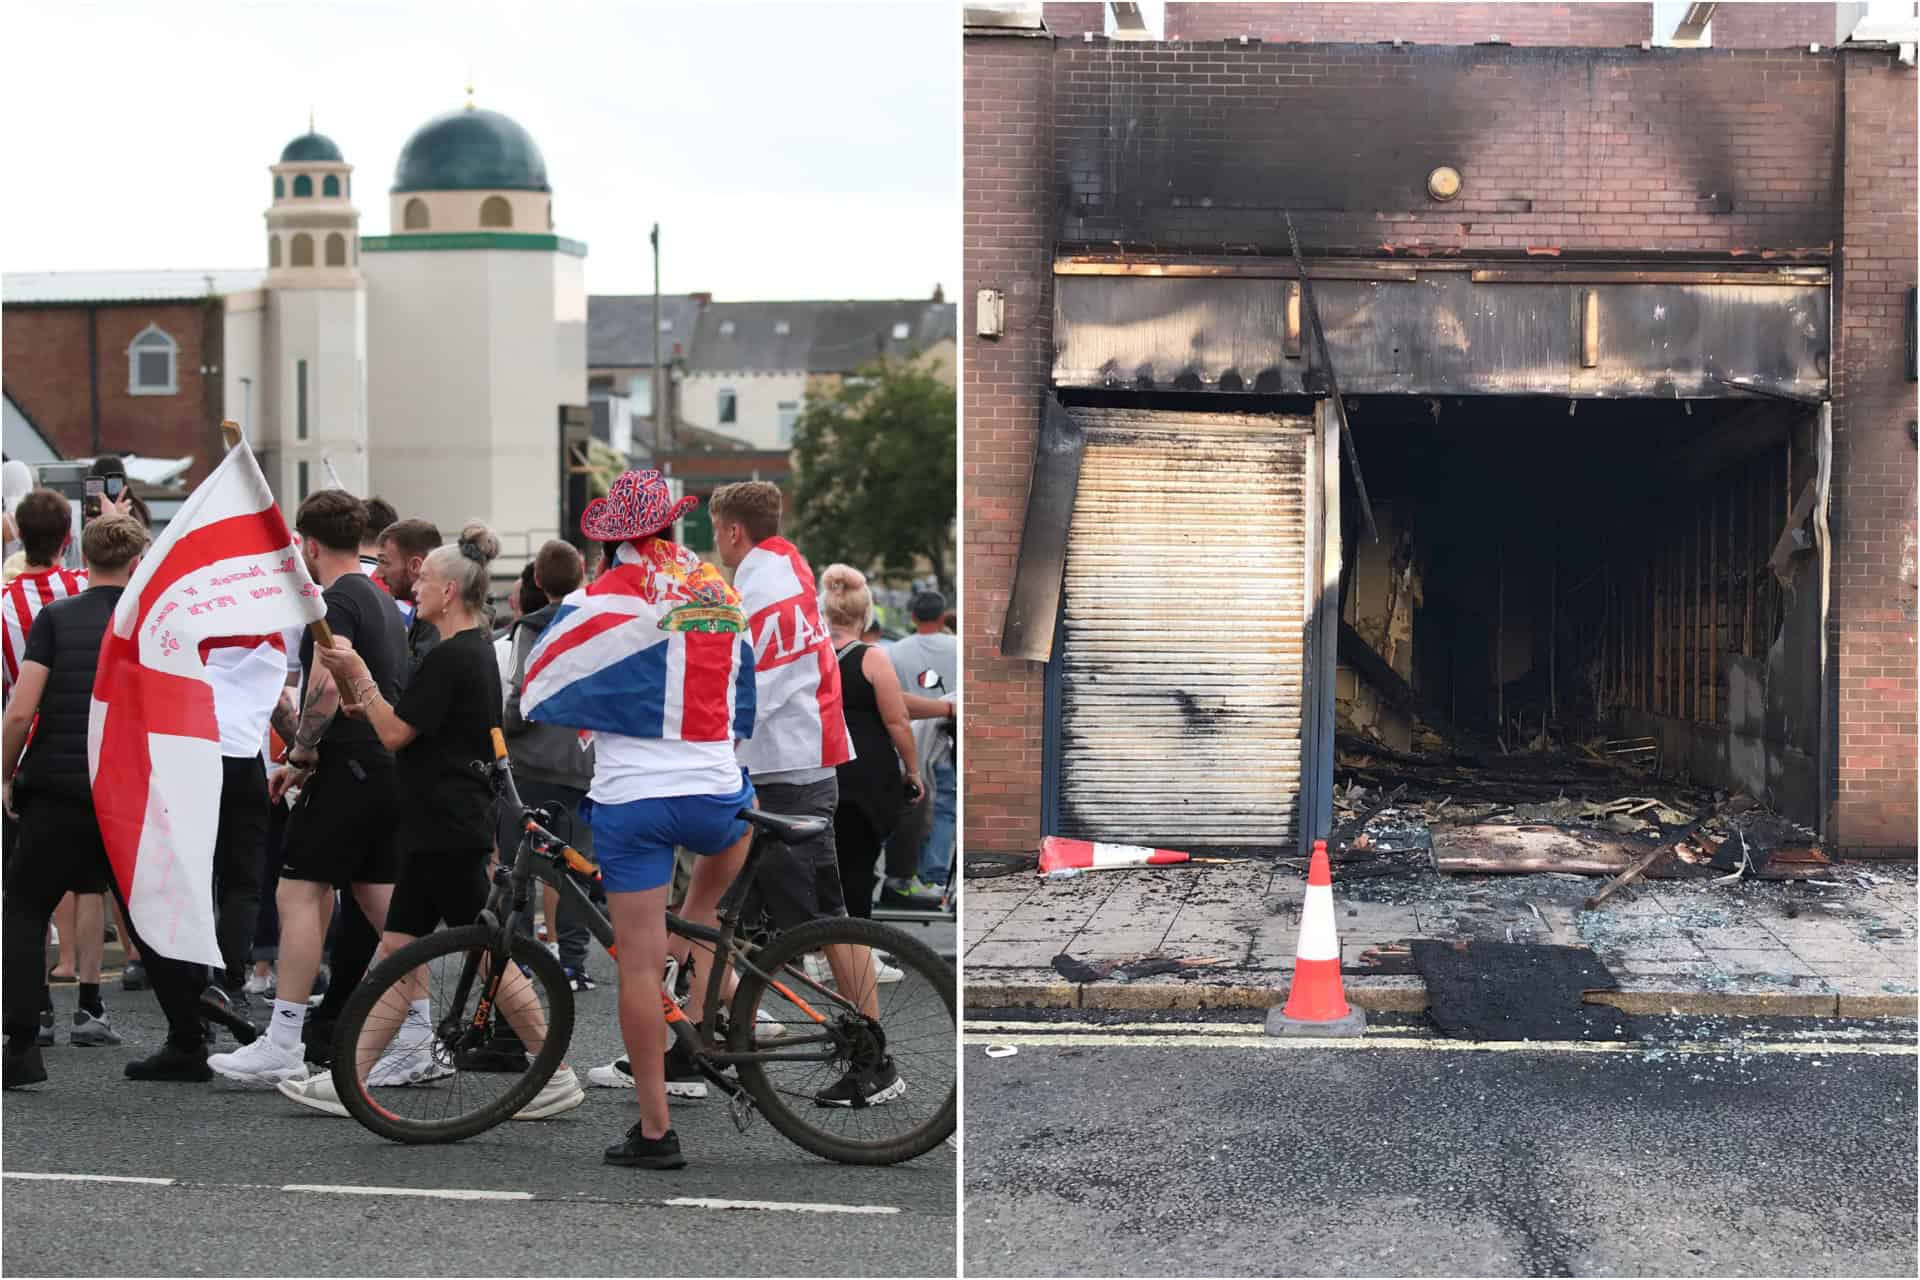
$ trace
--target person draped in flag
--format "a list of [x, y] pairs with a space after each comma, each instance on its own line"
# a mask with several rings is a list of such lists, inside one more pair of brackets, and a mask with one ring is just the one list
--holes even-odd
[[[215, 1055], [207, 1063], [219, 1075], [246, 1084], [273, 1085], [308, 1074], [302, 1037], [336, 892], [351, 893], [376, 933], [383, 928], [399, 865], [395, 834], [398, 794], [393, 755], [364, 720], [339, 716], [340, 692], [325, 666], [314, 657], [311, 632], [300, 643], [305, 691], [297, 714], [280, 705], [273, 726], [289, 744], [289, 769], [272, 779], [269, 799], [277, 802], [294, 785], [301, 793], [288, 822], [275, 901], [280, 924], [276, 993], [266, 1034], [232, 1053]], [[360, 571], [359, 550], [367, 516], [363, 502], [340, 489], [311, 493], [296, 513], [295, 525], [307, 570], [323, 589], [326, 620], [334, 636], [352, 642], [382, 697], [394, 703], [407, 674], [406, 633], [391, 599]], [[337, 950], [328, 996], [344, 982], [341, 1003], [362, 977], [371, 952], [355, 955], [353, 965]]]
[[[88, 577], [86, 590], [42, 607], [27, 637], [16, 686], [1, 721], [0, 773], [4, 773], [7, 822], [20, 822], [20, 849], [5, 867], [3, 908], [5, 975], [0, 1021], [5, 1029], [4, 1086], [10, 1089], [48, 1079], [37, 1045], [46, 926], [64, 893], [115, 893], [131, 931], [134, 915], [114, 874], [95, 807], [89, 764], [88, 737], [97, 667], [116, 607], [149, 544], [146, 529], [131, 516], [115, 513], [89, 521], [81, 541]], [[206, 1054], [198, 1009], [202, 967], [155, 953], [134, 934], [133, 940], [147, 960], [151, 986], [168, 1019], [168, 1038], [157, 1054], [128, 1064], [125, 1073], [136, 1080], [204, 1078]], [[94, 1043], [116, 1044], [95, 984], [83, 985], [74, 1025]]]
[[620, 1022], [642, 1117], [604, 1155], [609, 1164], [658, 1169], [682, 1168], [686, 1160], [670, 1123], [665, 1076], [666, 1031], [660, 983], [668, 955], [665, 910], [677, 846], [699, 854], [681, 915], [712, 926], [720, 897], [744, 864], [751, 834], [739, 811], [754, 801], [754, 789], [733, 756], [734, 739], [752, 737], [755, 725], [754, 661], [738, 596], [713, 567], [661, 535], [698, 499], [674, 500], [657, 470], [625, 472], [582, 515], [581, 532], [606, 546], [607, 570], [590, 585], [569, 594], [528, 656], [520, 709], [527, 719], [594, 731], [595, 763], [586, 809], [616, 937]]
[[[490, 784], [474, 765], [492, 759], [492, 733], [500, 728], [503, 697], [485, 619], [489, 563], [498, 555], [498, 538], [482, 524], [465, 528], [455, 545], [435, 547], [422, 560], [410, 583], [420, 618], [438, 632], [397, 702], [389, 704], [354, 646], [342, 638], [316, 654], [339, 686], [351, 692], [355, 705], [347, 714], [364, 719], [396, 758], [401, 793], [401, 871], [389, 906], [378, 958], [383, 958], [442, 925], [464, 925], [476, 921], [486, 904], [495, 825]], [[366, 1079], [372, 1085], [422, 1084], [453, 1073], [433, 1055], [434, 1027], [424, 970], [382, 995], [388, 1006], [370, 1024], [386, 1029], [387, 1043], [361, 1042], [361, 1053], [382, 1052]], [[530, 1052], [538, 1053], [547, 1031], [524, 975], [514, 968], [505, 975], [500, 1009]], [[516, 1116], [524, 1120], [551, 1116], [578, 1106], [585, 1096], [573, 1071], [564, 1062], [539, 1093]], [[305, 1106], [343, 1118], [349, 1114], [338, 1098], [330, 1071], [279, 1084], [281, 1093]]]

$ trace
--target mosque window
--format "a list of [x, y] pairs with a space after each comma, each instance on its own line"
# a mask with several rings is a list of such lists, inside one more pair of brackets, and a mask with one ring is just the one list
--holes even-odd
[[281, 267], [281, 253], [280, 238], [276, 236], [270, 236], [269, 249], [269, 268], [277, 268]]
[[416, 197], [408, 200], [403, 210], [403, 227], [407, 230], [424, 230], [429, 229], [430, 223], [427, 205], [422, 199]]
[[328, 235], [325, 244], [325, 265], [332, 267], [342, 267], [347, 265], [347, 255], [346, 238], [342, 233], [336, 232]]
[[552, 201], [548, 200], [546, 204], [546, 213], [547, 225], [550, 231], [555, 227], [552, 210]]
[[[297, 439], [304, 440], [308, 438], [309, 430], [308, 403], [308, 362], [300, 359], [296, 365], [296, 423]], [[302, 487], [302, 497], [306, 496], [304, 481]]]
[[129, 364], [129, 395], [171, 395], [177, 393], [177, 343], [156, 325], [151, 324], [133, 339], [128, 348]]
[[293, 197], [298, 198], [309, 198], [313, 195], [312, 181], [310, 176], [302, 174], [295, 177], [293, 184]]
[[481, 227], [508, 228], [512, 227], [512, 210], [507, 200], [500, 196], [491, 196], [483, 201], [480, 211], [480, 223]]
[[302, 502], [309, 496], [310, 484], [309, 461], [302, 460], [297, 463], [297, 480], [298, 496], [297, 500]]
[[737, 422], [737, 392], [730, 388], [723, 388], [718, 393], [718, 405], [717, 420], [720, 425], [729, 425]]
[[284, 198], [285, 191], [284, 178], [276, 176], [273, 183], [273, 191], [274, 199], [277, 200]]
[[323, 180], [322, 189], [323, 195], [327, 197], [336, 198], [341, 195], [341, 186], [339, 178], [335, 175], [328, 175]]
[[295, 267], [310, 267], [314, 265], [314, 249], [312, 236], [304, 231], [293, 236], [290, 248], [290, 266]]

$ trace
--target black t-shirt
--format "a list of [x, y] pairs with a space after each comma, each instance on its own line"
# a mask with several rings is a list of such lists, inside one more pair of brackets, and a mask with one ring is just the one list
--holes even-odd
[[33, 734], [19, 767], [23, 793], [44, 792], [83, 799], [91, 795], [87, 740], [93, 688], [100, 647], [124, 587], [95, 585], [75, 596], [50, 602], [32, 619], [21, 660], [40, 664], [49, 670]]
[[492, 796], [488, 779], [471, 766], [494, 758], [490, 731], [501, 726], [502, 694], [496, 657], [485, 631], [476, 627], [458, 633], [428, 650], [394, 709], [397, 716], [415, 729], [417, 737], [397, 753], [401, 816], [399, 831], [402, 850], [485, 848], [493, 845]]
[[[405, 685], [409, 666], [406, 631], [392, 598], [362, 573], [346, 572], [324, 591], [327, 623], [336, 637], [348, 639], [363, 660], [383, 697], [392, 705]], [[337, 714], [320, 741], [323, 754], [330, 747], [383, 752], [375, 731], [363, 718]], [[305, 631], [301, 642], [300, 657], [307, 678], [302, 685], [302, 697], [314, 670], [312, 631]]]

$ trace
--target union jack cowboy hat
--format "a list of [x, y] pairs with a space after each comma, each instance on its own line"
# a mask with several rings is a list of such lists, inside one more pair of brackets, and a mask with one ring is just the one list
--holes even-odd
[[659, 470], [626, 471], [614, 480], [606, 497], [596, 499], [587, 506], [581, 520], [581, 530], [591, 541], [618, 542], [647, 536], [671, 527], [682, 514], [698, 505], [698, 497], [690, 495], [675, 502]]

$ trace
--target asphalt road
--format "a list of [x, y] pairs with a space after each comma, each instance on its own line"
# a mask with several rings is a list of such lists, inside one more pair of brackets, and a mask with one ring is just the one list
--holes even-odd
[[[1532, 1044], [1501, 1051], [1458, 1048], [1405, 1027], [1380, 1030], [1402, 1047], [1307, 1048], [1260, 1042], [1258, 1025], [1170, 1028], [1124, 1017], [988, 1027], [998, 1015], [971, 1010], [965, 1052], [966, 1204], [964, 1267], [970, 1276], [1137, 1275], [1915, 1275], [1916, 1088], [1912, 1025], [1830, 1028], [1838, 1049], [1791, 1030], [1756, 1027], [1743, 1048], [1718, 1041], [1727, 1028], [1696, 1025], [1621, 1053]], [[988, 1058], [987, 1043], [1017, 1046], [1016, 1056]], [[1715, 1044], [1705, 1053], [1674, 1046], [1682, 1040]]]
[[[74, 1049], [62, 1042], [46, 1052], [48, 1083], [1, 1095], [0, 1272], [12, 1275], [210, 1274], [215, 1275], [954, 1275], [957, 1154], [947, 1145], [909, 1164], [881, 1169], [847, 1167], [814, 1158], [760, 1122], [742, 1137], [717, 1101], [675, 1103], [675, 1124], [691, 1162], [685, 1170], [663, 1173], [608, 1168], [599, 1153], [639, 1117], [628, 1092], [589, 1087], [585, 1105], [549, 1121], [508, 1124], [478, 1138], [449, 1146], [407, 1147], [379, 1140], [353, 1122], [303, 1110], [274, 1093], [219, 1082], [197, 1086], [142, 1084], [123, 1079], [123, 1064], [163, 1039], [163, 1021], [149, 994], [123, 995], [108, 987], [108, 1010], [128, 1043], [120, 1048]], [[611, 986], [582, 994], [570, 1063], [581, 1075], [619, 1053]], [[170, 1185], [41, 1179], [23, 1173], [169, 1179]], [[665, 1203], [675, 1199], [773, 1202], [798, 1208], [740, 1209]], [[423, 1196], [423, 1191], [517, 1192], [532, 1198], [452, 1199]], [[74, 999], [69, 988], [55, 993], [63, 1029]], [[356, 1194], [344, 1188], [388, 1188], [413, 1194]]]

